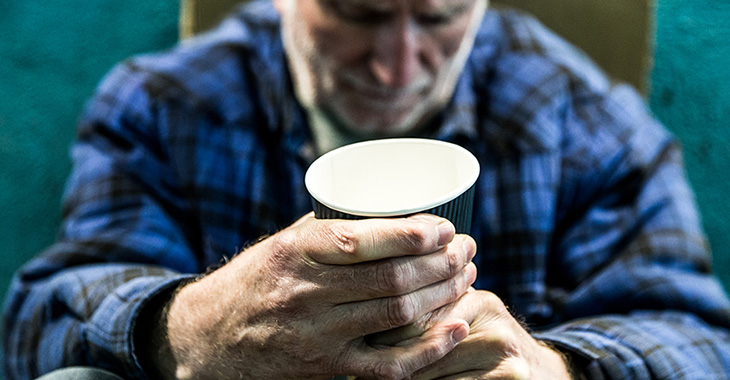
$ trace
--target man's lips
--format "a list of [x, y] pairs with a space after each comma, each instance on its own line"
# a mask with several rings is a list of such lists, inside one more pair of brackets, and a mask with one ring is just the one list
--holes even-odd
[[340, 88], [344, 93], [353, 97], [367, 106], [371, 106], [375, 108], [393, 109], [408, 108], [412, 107], [424, 98], [429, 88], [428, 83], [422, 80], [406, 87], [401, 88], [397, 88], [381, 86], [374, 86], [357, 81], [349, 80], [339, 80]]

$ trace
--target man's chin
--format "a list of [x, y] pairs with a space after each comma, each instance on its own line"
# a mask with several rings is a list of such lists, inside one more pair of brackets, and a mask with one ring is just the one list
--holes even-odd
[[368, 112], [343, 112], [339, 113], [337, 118], [339, 126], [352, 134], [364, 138], [396, 137], [410, 134], [417, 130], [423, 119], [423, 113], [410, 110], [404, 110], [400, 111], [392, 109], [383, 109], [378, 112], [374, 111]]
[[384, 120], [378, 117], [378, 120], [350, 120], [349, 122], [343, 123], [342, 127], [350, 132], [352, 134], [364, 138], [398, 137], [407, 135], [415, 130], [416, 126], [411, 123], [405, 123], [400, 119], [388, 119]]

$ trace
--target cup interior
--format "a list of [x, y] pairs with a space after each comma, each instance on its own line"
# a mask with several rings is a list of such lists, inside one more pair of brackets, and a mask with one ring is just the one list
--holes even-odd
[[403, 138], [376, 140], [353, 144], [332, 151], [317, 159], [309, 168], [305, 177], [305, 184], [312, 197], [325, 206], [341, 212], [363, 216], [387, 216], [406, 215], [429, 209], [452, 200], [470, 188], [475, 182], [479, 173], [479, 162], [469, 151], [457, 145], [436, 140]]

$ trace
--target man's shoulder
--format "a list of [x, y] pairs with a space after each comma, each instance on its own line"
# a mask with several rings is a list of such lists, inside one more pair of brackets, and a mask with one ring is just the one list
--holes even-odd
[[[214, 29], [182, 41], [175, 47], [165, 52], [137, 57], [134, 62], [147, 69], [164, 75], [176, 77], [182, 81], [191, 81], [202, 76], [215, 77], [217, 81], [244, 81], [251, 70], [257, 70], [264, 67], [274, 71], [277, 63], [281, 63], [283, 56], [283, 46], [281, 42], [278, 17], [271, 6], [265, 7], [266, 2], [257, 1], [235, 11]], [[213, 83], [204, 82], [200, 85], [208, 86]]]
[[199, 103], [194, 105], [212, 108], [223, 115], [232, 112], [237, 105], [249, 103], [248, 98], [256, 93], [256, 88], [262, 86], [264, 78], [283, 77], [285, 66], [283, 48], [279, 34], [278, 18], [260, 2], [254, 2], [248, 6], [239, 8], [214, 29], [182, 41], [168, 50], [135, 56], [125, 61], [109, 74], [105, 81], [115, 83], [126, 82], [139, 83], [146, 93], [159, 99], [173, 99], [177, 101]]
[[[537, 74], [543, 72], [562, 76], [568, 81], [577, 82], [598, 89], [606, 89], [610, 84], [610, 80], [594, 62], [580, 49], [541, 23], [535, 16], [520, 10], [509, 8], [496, 8], [488, 11], [475, 41], [474, 54], [481, 57], [481, 61], [488, 63], [490, 69], [497, 70], [497, 74], [512, 76], [515, 71], [520, 69]], [[528, 79], [540, 80], [529, 75]]]
[[471, 71], [471, 77], [478, 94], [500, 102], [490, 104], [502, 104], [505, 112], [514, 113], [514, 107], [520, 107], [522, 112], [532, 113], [540, 110], [542, 106], [550, 106], [554, 98], [568, 98], [580, 94], [588, 96], [603, 96], [609, 92], [615, 83], [582, 51], [545, 26], [532, 15], [513, 9], [490, 9], [485, 16], [476, 38], [467, 68]]
[[490, 9], [485, 16], [477, 36], [468, 67], [470, 83], [485, 120], [481, 131], [490, 139], [496, 141], [495, 145], [508, 146], [520, 151], [532, 150], [539, 151], [558, 149], [562, 138], [566, 131], [562, 114], [578, 104], [570, 100], [576, 98], [600, 100], [608, 96], [612, 86], [610, 79], [581, 51], [546, 27], [532, 15], [514, 9]]

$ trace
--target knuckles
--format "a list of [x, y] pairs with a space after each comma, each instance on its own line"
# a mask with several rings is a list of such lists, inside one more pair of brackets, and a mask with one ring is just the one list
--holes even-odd
[[292, 231], [290, 228], [279, 232], [276, 234], [271, 236], [266, 240], [270, 245], [269, 249], [272, 254], [272, 260], [276, 261], [281, 260], [286, 261], [290, 258], [298, 256], [297, 254], [297, 247], [299, 244], [299, 238], [296, 232]]
[[323, 235], [328, 237], [337, 248], [340, 251], [347, 256], [358, 256], [360, 249], [362, 237], [353, 231], [347, 222], [342, 223], [334, 223], [323, 226], [324, 230]]
[[383, 361], [376, 363], [372, 370], [372, 378], [376, 379], [385, 380], [393, 380], [402, 379], [410, 375], [399, 361], [394, 360], [392, 361]]
[[417, 308], [412, 297], [408, 295], [402, 295], [404, 296], [391, 297], [386, 299], [385, 304], [387, 319], [387, 324], [391, 327], [398, 327], [403, 326], [414, 321], [417, 316]]
[[407, 265], [399, 260], [391, 260], [380, 261], [375, 268], [375, 276], [376, 292], [383, 294], [390, 294], [397, 295], [405, 293], [409, 290], [408, 288], [412, 279], [409, 272]]
[[463, 269], [466, 264], [464, 258], [465, 258], [464, 254], [460, 250], [454, 249], [449, 249], [446, 256], [447, 264], [448, 268], [449, 276], [452, 277], [458, 274]]
[[409, 226], [409, 228], [402, 228], [397, 235], [400, 247], [405, 253], [412, 254], [422, 253], [433, 239], [433, 237], [426, 233], [423, 228], [415, 228], [415, 226]]
[[458, 299], [466, 290], [467, 286], [463, 278], [464, 277], [459, 276], [449, 281], [449, 286], [447, 290], [450, 301], [454, 301]]

